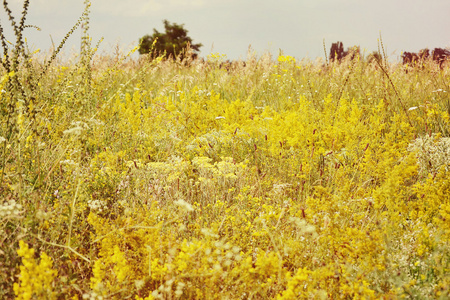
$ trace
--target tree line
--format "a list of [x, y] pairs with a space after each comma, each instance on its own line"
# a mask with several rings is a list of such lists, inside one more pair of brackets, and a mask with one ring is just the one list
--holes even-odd
[[[187, 58], [192, 59], [197, 59], [200, 49], [203, 45], [200, 43], [194, 43], [192, 38], [188, 36], [188, 30], [185, 29], [183, 24], [170, 23], [167, 19], [163, 21], [165, 32], [160, 32], [154, 28], [152, 35], [146, 35], [141, 38], [139, 44], [139, 54], [146, 54], [150, 53], [156, 56], [163, 56], [168, 59], [173, 59], [178, 58], [182, 60]], [[426, 49], [421, 49], [418, 53], [404, 51], [401, 56], [403, 64], [411, 66], [419, 64], [423, 64], [426, 60], [431, 60], [435, 62], [442, 68], [445, 62], [450, 60], [450, 50], [440, 48], [436, 48], [432, 50]], [[332, 43], [328, 57], [330, 62], [339, 62], [345, 59], [352, 60], [356, 58], [361, 58], [361, 52], [359, 46], [350, 47], [345, 50], [342, 41], [335, 42], [337, 43]], [[374, 51], [367, 56], [367, 62], [381, 61], [382, 57], [378, 51]]]

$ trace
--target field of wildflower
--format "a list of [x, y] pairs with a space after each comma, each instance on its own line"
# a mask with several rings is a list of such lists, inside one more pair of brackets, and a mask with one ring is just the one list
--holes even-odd
[[86, 47], [83, 53], [67, 61], [43, 62], [39, 55], [17, 53], [11, 64], [3, 63], [0, 86], [0, 299], [412, 299], [449, 299], [450, 287], [450, 70], [428, 61], [418, 68], [361, 57], [341, 62], [297, 60], [287, 55], [248, 55], [247, 60], [225, 65], [226, 55], [212, 54], [204, 60], [184, 61], [145, 56], [135, 60], [121, 53], [114, 56], [96, 54], [95, 48]]

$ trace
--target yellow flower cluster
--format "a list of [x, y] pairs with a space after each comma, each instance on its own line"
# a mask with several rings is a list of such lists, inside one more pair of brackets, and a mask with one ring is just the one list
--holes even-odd
[[[89, 85], [85, 84], [84, 71], [73, 66], [53, 69], [53, 76], [42, 81], [42, 91], [31, 105], [40, 111], [34, 122], [22, 103], [15, 103], [16, 114], [11, 119], [22, 139], [12, 138], [0, 127], [3, 181], [0, 188], [11, 207], [5, 208], [0, 229], [9, 232], [8, 243], [22, 239], [34, 244], [32, 249], [20, 240], [18, 251], [4, 255], [12, 266], [22, 258], [21, 268], [10, 268], [8, 277], [18, 275], [13, 291], [19, 299], [43, 298], [104, 299], [347, 299], [447, 298], [450, 293], [450, 262], [448, 254], [450, 239], [450, 170], [448, 166], [448, 102], [444, 92], [437, 93], [432, 72], [406, 72], [394, 64], [384, 71], [366, 61], [318, 63], [297, 60], [290, 56], [250, 58], [228, 69], [222, 65], [225, 55], [213, 54], [205, 61], [194, 61], [189, 64], [162, 60], [118, 62], [107, 58], [97, 61]], [[39, 262], [35, 257], [33, 248], [42, 250]], [[0, 296], [11, 297], [12, 293], [3, 292], [0, 285]], [[442, 69], [442, 76], [448, 80], [450, 73]]]
[[43, 252], [41, 254], [39, 263], [36, 262], [34, 249], [28, 247], [26, 243], [21, 240], [19, 242], [19, 248], [17, 251], [18, 255], [22, 258], [22, 265], [20, 268], [19, 282], [14, 284], [14, 292], [17, 298], [15, 299], [24, 299], [24, 300], [37, 298], [44, 299], [56, 299], [56, 296], [53, 290], [53, 283], [58, 273], [56, 270], [52, 269], [53, 265], [52, 259]]

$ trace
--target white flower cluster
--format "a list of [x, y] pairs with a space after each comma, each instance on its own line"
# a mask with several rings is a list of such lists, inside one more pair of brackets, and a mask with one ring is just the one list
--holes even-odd
[[223, 132], [215, 130], [213, 130], [192, 140], [191, 144], [187, 146], [187, 150], [189, 151], [197, 148], [199, 144], [204, 145], [208, 144], [211, 146], [213, 146], [217, 144], [221, 144], [226, 143], [229, 141], [229, 137], [226, 136]]
[[65, 165], [78, 166], [78, 163], [76, 163], [72, 160], [68, 159], [69, 160], [64, 160], [60, 161], [60, 163], [61, 165]]
[[422, 174], [437, 172], [439, 171], [441, 167], [445, 167], [448, 171], [450, 167], [450, 138], [446, 137], [442, 137], [438, 138], [435, 134], [430, 135], [432, 136], [427, 135], [420, 137], [416, 138], [413, 142], [408, 145], [408, 150], [413, 152], [417, 152], [417, 163], [419, 167], [419, 172]]
[[275, 194], [280, 194], [284, 192], [288, 187], [292, 186], [292, 184], [284, 183], [280, 183], [282, 184], [273, 184], [273, 187], [272, 192]]
[[94, 126], [100, 126], [100, 127], [104, 126], [104, 122], [100, 120], [96, 119], [92, 119], [88, 120], [89, 123]]
[[[171, 293], [173, 285], [174, 285], [174, 279], [169, 279], [156, 290], [152, 292], [151, 296], [152, 295], [154, 299], [167, 299], [167, 295]], [[177, 283], [174, 294], [176, 298], [180, 298], [183, 294], [183, 290], [186, 285], [186, 284], [181, 281]]]
[[94, 211], [99, 213], [103, 212], [103, 211], [106, 207], [106, 202], [102, 200], [88, 200], [88, 205], [90, 209]]
[[194, 209], [191, 204], [190, 204], [184, 200], [182, 199], [178, 199], [180, 200], [174, 201], [174, 204], [178, 206], [182, 209], [188, 212], [190, 212], [194, 210]]
[[97, 294], [97, 293], [93, 291], [90, 293], [86, 293], [82, 295], [82, 299], [93, 300], [102, 300], [104, 299], [103, 296]]
[[68, 135], [72, 134], [76, 135], [80, 135], [84, 130], [89, 129], [89, 126], [85, 123], [80, 121], [76, 121], [71, 123], [72, 128], [63, 131], [63, 134]]
[[10, 201], [3, 203], [5, 204], [0, 204], [0, 218], [5, 217], [10, 217], [12, 218], [19, 217], [21, 212], [22, 206], [21, 204], [16, 203], [16, 201], [14, 200], [8, 200]]
[[42, 221], [49, 220], [51, 217], [52, 216], [52, 212], [42, 211], [44, 210], [38, 210], [36, 213], [36, 218]]
[[202, 228], [201, 231], [202, 234], [208, 237], [212, 237], [218, 239], [220, 236], [216, 234], [209, 228]]
[[316, 238], [318, 235], [316, 231], [316, 227], [313, 225], [309, 224], [304, 220], [297, 217], [290, 217], [289, 220], [289, 222], [295, 225], [296, 228], [297, 226], [297, 234], [301, 235], [310, 234], [314, 237], [312, 238]]

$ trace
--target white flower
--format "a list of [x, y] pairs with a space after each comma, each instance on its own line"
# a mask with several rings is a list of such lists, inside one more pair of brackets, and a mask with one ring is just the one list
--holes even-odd
[[[219, 236], [217, 234], [213, 233], [214, 232], [210, 229], [206, 228], [202, 228], [201, 231], [201, 232], [203, 235], [215, 238], [219, 238]], [[208, 254], [207, 255], [211, 252], [210, 249], [206, 249], [208, 250]]]
[[2, 204], [0, 202], [0, 218], [8, 216], [10, 218], [16, 218], [20, 217], [21, 211], [19, 211], [23, 208], [21, 204], [16, 203], [15, 200], [9, 200], [9, 201]]
[[73, 160], [67, 159], [69, 160], [64, 160], [60, 161], [61, 166], [62, 165], [66, 164], [67, 165], [77, 166], [78, 164], [79, 163], [75, 163]]
[[106, 207], [107, 203], [105, 201], [101, 200], [94, 200], [90, 199], [92, 200], [88, 200], [88, 205], [91, 210], [101, 213]]
[[80, 135], [83, 129], [82, 127], [78, 126], [76, 127], [74, 127], [70, 129], [63, 131], [63, 134], [67, 134], [67, 135], [69, 134]]
[[73, 127], [64, 131], [63, 134], [71, 134], [80, 135], [83, 130], [88, 129], [89, 129], [89, 127], [86, 123], [79, 121], [76, 121], [71, 123], [71, 125], [75, 127]]
[[444, 137], [436, 138], [435, 134], [431, 135], [433, 136], [426, 135], [417, 138], [411, 142], [408, 146], [408, 151], [417, 151], [417, 163], [419, 167], [419, 172], [424, 173], [437, 172], [442, 166], [447, 170], [450, 163], [450, 138]]
[[191, 204], [190, 204], [184, 200], [182, 199], [178, 199], [180, 200], [174, 201], [174, 204], [178, 206], [188, 212], [193, 211], [194, 209]]

